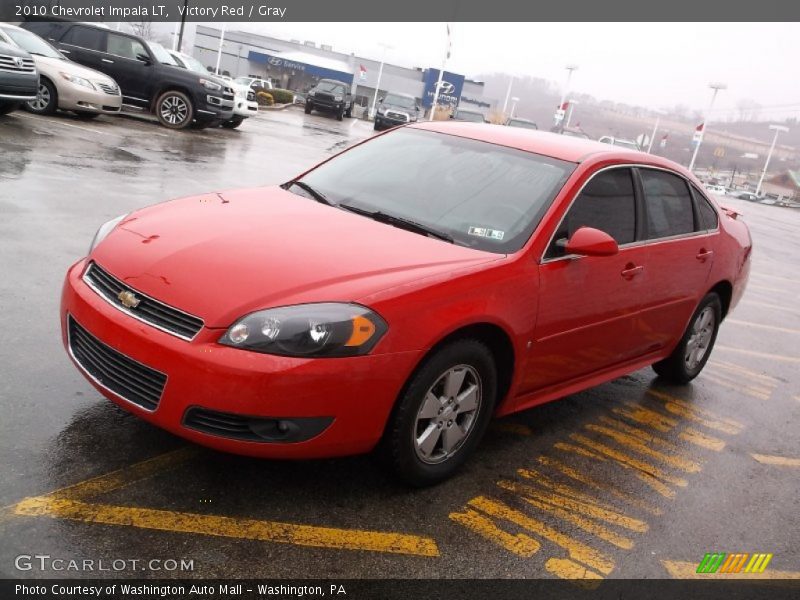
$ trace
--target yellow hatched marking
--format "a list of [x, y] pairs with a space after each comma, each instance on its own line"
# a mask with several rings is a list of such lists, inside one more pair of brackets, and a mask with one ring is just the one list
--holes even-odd
[[750, 455], [757, 461], [763, 464], [791, 467], [800, 467], [800, 458], [792, 458], [772, 455], [752, 454]]
[[449, 515], [450, 519], [456, 522], [516, 555], [527, 558], [535, 554], [540, 548], [539, 542], [523, 533], [511, 534], [501, 529], [489, 518], [474, 510], [467, 508], [463, 513], [454, 512]]
[[561, 450], [565, 452], [572, 453], [589, 458], [592, 458], [600, 461], [605, 462], [606, 458], [595, 453], [589, 451], [581, 447], [562, 442], [558, 442], [554, 444], [554, 448]]
[[695, 445], [714, 451], [720, 451], [725, 448], [726, 443], [718, 438], [711, 436], [687, 426], [679, 435], [680, 438]]
[[659, 436], [650, 433], [644, 430], [629, 425], [622, 421], [604, 416], [602, 416], [598, 419], [603, 423], [616, 428], [628, 434], [637, 438], [643, 443], [660, 447], [668, 450], [681, 459], [691, 464], [696, 464], [690, 457], [685, 455], [680, 447], [673, 443]]
[[564, 495], [572, 497], [580, 501], [597, 505], [608, 510], [614, 510], [614, 507], [597, 499], [592, 495], [580, 491], [568, 485], [556, 482], [549, 478], [545, 475], [533, 469], [528, 469], [522, 468], [517, 471], [518, 475], [524, 478], [534, 481], [538, 485]]
[[15, 514], [27, 516], [45, 516], [85, 522], [171, 532], [190, 533], [229, 538], [247, 539], [315, 547], [370, 551], [434, 557], [440, 555], [434, 539], [400, 533], [342, 529], [190, 513], [89, 503], [64, 498], [36, 497], [23, 500], [16, 505]]
[[708, 362], [710, 364], [716, 367], [730, 371], [736, 374], [745, 374], [751, 377], [761, 380], [763, 383], [773, 387], [777, 385], [778, 381], [777, 379], [771, 376], [760, 373], [736, 364], [716, 359]]
[[589, 546], [578, 541], [543, 523], [518, 511], [499, 501], [485, 497], [479, 496], [469, 501], [468, 505], [491, 516], [507, 520], [550, 541], [564, 549], [572, 560], [580, 562], [601, 573], [607, 575], [614, 569], [615, 564], [611, 558]]
[[611, 411], [618, 415], [641, 424], [646, 425], [660, 432], [668, 432], [678, 425], [678, 421], [653, 410], [629, 403], [625, 403], [628, 408], [622, 407], [613, 407]]
[[800, 362], [800, 357], [754, 351], [721, 345], [715, 345], [715, 350], [719, 350], [729, 352], [738, 353], [750, 356], [758, 357], [780, 362], [786, 362], [795, 364]]
[[550, 573], [562, 579], [575, 580], [587, 580], [577, 585], [591, 589], [597, 588], [603, 577], [599, 574], [569, 559], [549, 558], [545, 564], [545, 569]]
[[655, 507], [639, 498], [618, 489], [612, 485], [607, 483], [598, 481], [572, 467], [568, 466], [553, 458], [545, 456], [539, 456], [538, 461], [542, 464], [555, 469], [574, 480], [596, 489], [610, 493], [611, 495], [620, 500], [654, 515], [659, 515], [663, 514], [662, 509]]
[[[665, 560], [661, 562], [672, 578], [679, 579], [714, 579], [718, 580], [739, 579], [763, 579], [784, 580], [789, 579], [793, 580], [800, 579], [800, 571], [787, 571], [767, 570], [763, 572], [743, 572], [726, 574], [712, 573], [696, 573], [697, 563], [690, 562]], [[785, 582], [786, 585], [796, 588], [797, 584], [792, 582]]]
[[569, 434], [572, 439], [615, 460], [620, 464], [636, 470], [649, 477], [676, 485], [682, 487], [686, 487], [687, 483], [685, 479], [675, 477], [667, 473], [660, 468], [638, 459], [631, 457], [624, 453], [587, 438], [579, 434]]
[[743, 428], [742, 424], [732, 419], [718, 417], [709, 411], [693, 406], [681, 400], [663, 392], [651, 389], [647, 389], [647, 393], [652, 396], [662, 401], [667, 411], [700, 424], [707, 428], [716, 430], [733, 435], [740, 433]]
[[654, 458], [668, 465], [682, 470], [689, 473], [699, 472], [701, 468], [699, 464], [679, 456], [674, 456], [660, 452], [646, 445], [638, 438], [608, 427], [592, 424], [588, 424], [584, 426], [587, 430], [604, 435], [612, 439], [621, 445], [647, 456]]

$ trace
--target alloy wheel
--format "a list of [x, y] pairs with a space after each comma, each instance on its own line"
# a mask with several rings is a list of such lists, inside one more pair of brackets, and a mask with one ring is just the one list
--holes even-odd
[[173, 125], [178, 125], [185, 121], [189, 112], [189, 108], [185, 102], [179, 96], [168, 96], [161, 102], [160, 111], [160, 115], [164, 120]]
[[464, 443], [474, 428], [480, 409], [482, 397], [482, 383], [478, 372], [471, 366], [462, 364], [451, 368], [441, 374], [427, 392], [417, 414], [415, 427], [412, 433], [416, 455], [423, 462], [429, 464], [437, 464], [445, 461], [455, 454]]
[[692, 324], [690, 336], [687, 342], [684, 358], [687, 370], [694, 371], [702, 361], [706, 354], [714, 333], [716, 322], [714, 310], [712, 306], [706, 306], [697, 316]]
[[39, 112], [46, 110], [51, 101], [51, 95], [47, 86], [40, 82], [38, 87], [36, 99], [28, 103], [29, 107], [34, 111]]

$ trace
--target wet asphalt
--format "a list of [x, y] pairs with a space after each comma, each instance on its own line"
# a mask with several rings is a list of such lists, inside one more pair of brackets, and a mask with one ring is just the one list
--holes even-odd
[[[722, 327], [709, 369], [689, 386], [667, 386], [649, 369], [494, 423], [476, 455], [456, 478], [432, 489], [410, 490], [396, 483], [374, 456], [296, 463], [248, 459], [192, 447], [168, 469], [77, 497], [82, 503], [114, 508], [111, 519], [86, 509], [31, 510], [25, 501], [120, 469], [124, 480], [132, 464], [187, 447], [186, 443], [141, 421], [102, 398], [75, 369], [62, 348], [58, 318], [59, 291], [66, 268], [84, 253], [97, 227], [112, 217], [155, 202], [198, 193], [282, 182], [331, 154], [372, 134], [368, 122], [333, 119], [292, 109], [261, 114], [235, 130], [170, 132], [152, 123], [123, 117], [84, 122], [66, 115], [39, 117], [19, 112], [0, 118], [0, 291], [3, 340], [0, 349], [0, 577], [178, 576], [213, 577], [564, 577], [576, 565], [602, 577], [663, 578], [682, 573], [678, 564], [697, 564], [706, 552], [773, 552], [769, 570], [800, 572], [800, 467], [756, 460], [753, 455], [800, 459], [800, 343], [800, 212], [724, 198], [723, 203], [740, 211], [751, 228], [755, 246], [753, 270], [747, 295]], [[193, 559], [193, 572], [17, 570], [15, 556], [45, 554], [66, 559]], [[314, 535], [274, 534], [274, 523], [335, 528], [343, 541], [351, 530], [404, 534], [412, 542], [374, 548], [322, 547]], [[215, 533], [186, 531], [207, 516]], [[532, 494], [524, 490], [535, 479], [553, 484]], [[657, 427], [630, 416], [660, 415]], [[139, 508], [159, 516], [150, 521], [136, 516]]]

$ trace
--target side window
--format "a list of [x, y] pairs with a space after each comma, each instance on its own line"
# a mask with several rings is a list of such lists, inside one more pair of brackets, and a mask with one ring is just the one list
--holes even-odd
[[90, 50], [105, 51], [105, 32], [98, 29], [78, 25], [71, 28], [60, 42], [71, 45]]
[[23, 24], [24, 28], [34, 33], [47, 40], [57, 39], [59, 32], [60, 24], [51, 22], [32, 21]]
[[611, 235], [620, 245], [636, 241], [636, 205], [633, 180], [631, 170], [627, 168], [619, 168], [602, 172], [591, 179], [573, 203], [559, 227], [545, 258], [561, 257], [565, 252], [558, 242], [570, 238], [577, 229], [583, 226], [595, 228]]
[[718, 228], [718, 213], [711, 203], [696, 187], [692, 186], [692, 190], [695, 197], [695, 201], [702, 223], [698, 225], [698, 229], [712, 230]]
[[107, 52], [114, 55], [135, 60], [139, 54], [147, 56], [148, 54], [143, 45], [138, 40], [109, 32], [107, 42]]
[[686, 182], [679, 176], [666, 172], [647, 169], [641, 169], [641, 177], [644, 190], [647, 215], [648, 238], [653, 239], [691, 233], [696, 230], [691, 196]]

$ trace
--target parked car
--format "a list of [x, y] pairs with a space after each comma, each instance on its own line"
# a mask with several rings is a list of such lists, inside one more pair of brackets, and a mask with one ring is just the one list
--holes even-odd
[[[254, 91], [250, 87], [229, 78], [222, 77], [234, 91], [235, 101], [234, 99], [233, 116], [229, 120], [222, 123], [222, 126], [228, 128], [237, 128], [247, 118], [254, 116], [258, 113], [258, 105]], [[200, 74], [208, 74], [207, 69], [197, 59], [190, 55], [172, 50], [167, 50], [178, 66], [182, 67]]]
[[604, 143], [632, 150], [640, 151], [641, 149], [636, 141], [632, 140], [624, 139], [611, 136], [601, 136], [598, 141]]
[[731, 195], [736, 198], [753, 202], [758, 202], [759, 198], [755, 193], [743, 191], [739, 191], [741, 192], [736, 192]]
[[750, 270], [751, 238], [737, 213], [719, 208], [690, 171], [661, 157], [627, 152], [597, 142], [453, 122], [427, 122], [400, 127], [356, 145], [282, 185], [219, 193], [155, 204], [101, 225], [88, 253], [67, 272], [60, 311], [64, 343], [77, 367], [104, 396], [137, 416], [189, 440], [221, 450], [269, 458], [329, 457], [367, 452], [379, 445], [401, 478], [414, 485], [434, 484], [453, 474], [477, 446], [492, 415], [507, 415], [583, 390], [652, 364], [664, 380], [686, 384], [701, 372], [712, 351], [720, 324], [742, 297]]
[[70, 59], [87, 67], [100, 71], [115, 80], [121, 89], [124, 103], [152, 112], [163, 126], [173, 129], [183, 129], [193, 124], [199, 127], [218, 125], [231, 119], [233, 115], [234, 95], [233, 89], [208, 74], [198, 74], [179, 67], [167, 51], [160, 45], [135, 35], [112, 30], [92, 24], [63, 21], [46, 22], [30, 21], [22, 23], [22, 27], [39, 35], [51, 43]]
[[512, 117], [507, 120], [505, 124], [506, 126], [515, 127], [538, 130], [538, 126], [534, 122], [530, 120], [517, 117]]
[[39, 81], [39, 74], [32, 57], [29, 53], [16, 47], [0, 41], [0, 115], [7, 114], [17, 109], [25, 102], [31, 101], [36, 99]]
[[248, 77], [238, 77], [234, 79], [234, 83], [246, 86], [253, 90], [256, 94], [260, 91], [269, 91], [275, 88], [269, 80], [259, 78], [246, 76]]
[[37, 97], [24, 105], [28, 111], [38, 114], [53, 114], [58, 109], [72, 111], [82, 118], [94, 118], [102, 114], [117, 114], [121, 110], [122, 100], [119, 88], [115, 81], [102, 73], [82, 66], [69, 60], [50, 44], [32, 32], [10, 24], [0, 23], [0, 40], [29, 52], [32, 56], [40, 75]]
[[379, 100], [374, 119], [374, 130], [381, 130], [392, 127], [417, 121], [419, 116], [420, 108], [415, 97], [413, 95], [401, 93], [387, 93], [387, 95]]
[[465, 121], [482, 123], [486, 123], [488, 122], [483, 113], [476, 110], [468, 109], [459, 107], [454, 110], [449, 118], [459, 121]]
[[558, 126], [551, 129], [552, 132], [571, 137], [577, 137], [583, 139], [593, 139], [581, 129], [576, 127], [564, 127]]
[[710, 184], [706, 183], [708, 184], [704, 184], [704, 187], [708, 192], [719, 195], [726, 195], [726, 189], [724, 186], [716, 184]]
[[334, 113], [340, 122], [344, 116], [349, 118], [352, 116], [353, 100], [349, 84], [340, 81], [329, 79], [322, 79], [307, 93], [305, 105], [305, 113], [309, 114], [314, 110], [320, 110]]

